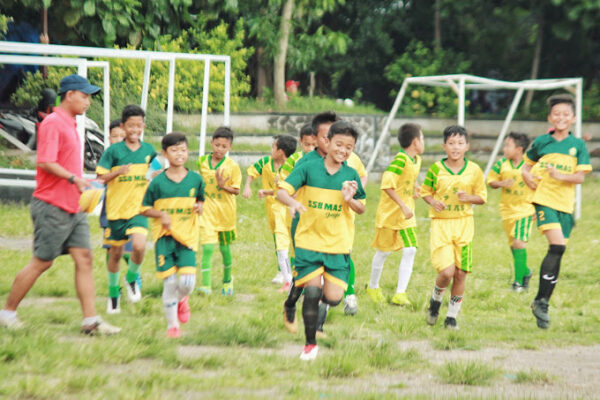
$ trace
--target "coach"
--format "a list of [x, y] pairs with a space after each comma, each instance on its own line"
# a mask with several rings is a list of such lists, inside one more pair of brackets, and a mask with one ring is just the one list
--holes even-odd
[[87, 188], [91, 188], [90, 183], [82, 177], [83, 168], [81, 153], [81, 143], [76, 127], [76, 116], [84, 114], [90, 105], [90, 97], [100, 91], [99, 87], [90, 84], [86, 78], [73, 74], [62, 79], [59, 87], [60, 104], [40, 125], [37, 138], [37, 165], [36, 186], [31, 203], [31, 212], [34, 228], [33, 256], [29, 263], [16, 275], [4, 308], [0, 312], [0, 326], [17, 329], [23, 325], [17, 316], [17, 307], [40, 275], [52, 266], [54, 259], [62, 254], [70, 254], [75, 264], [75, 286], [82, 310], [83, 316], [81, 331], [86, 334], [112, 334], [120, 332], [120, 328], [112, 326], [102, 320], [96, 313], [94, 301], [95, 295], [93, 276], [93, 259], [90, 242], [90, 235], [86, 214], [82, 213], [79, 204], [80, 193]]

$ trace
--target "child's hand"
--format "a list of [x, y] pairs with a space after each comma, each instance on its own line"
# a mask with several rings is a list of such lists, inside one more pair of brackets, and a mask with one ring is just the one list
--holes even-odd
[[512, 179], [507, 179], [505, 180], [497, 181], [496, 184], [500, 187], [507, 188], [511, 187], [514, 183], [514, 180]]
[[193, 212], [198, 213], [196, 214], [201, 215], [203, 211], [203, 202], [195, 202], [193, 208]]
[[259, 198], [262, 199], [268, 196], [268, 194], [267, 194], [265, 189], [260, 189], [257, 193]]
[[535, 190], [536, 190], [538, 181], [541, 180], [541, 177], [534, 175], [529, 172], [523, 169], [522, 176], [525, 183], [530, 189]]
[[404, 204], [401, 208], [405, 218], [407, 220], [413, 217], [414, 213], [413, 212], [409, 207]]
[[215, 177], [217, 181], [217, 185], [222, 189], [226, 186], [227, 178], [223, 169], [217, 169], [216, 174], [215, 172]]
[[465, 191], [459, 190], [457, 193], [457, 195], [458, 199], [462, 202], [469, 202], [469, 196]]
[[128, 173], [130, 168], [131, 164], [127, 164], [122, 166], [117, 170], [117, 174], [119, 175], [123, 175]]
[[344, 199], [348, 203], [354, 196], [355, 195], [358, 188], [358, 185], [356, 181], [345, 181], [343, 184], [341, 191]]
[[561, 175], [556, 169], [553, 165], [548, 165], [546, 168], [550, 177], [554, 179], [560, 180], [560, 178], [559, 176]]
[[[243, 191], [242, 195], [245, 199], [249, 199], [252, 195], [252, 191], [250, 187], [248, 186], [246, 186]], [[260, 195], [260, 190], [259, 192], [259, 197]]]
[[163, 212], [160, 217], [162, 226], [165, 230], [170, 230], [171, 224], [171, 219], [169, 214], [165, 212]]
[[439, 212], [443, 211], [446, 207], [445, 203], [441, 201], [437, 200], [432, 200], [430, 204], [434, 209], [435, 211]]
[[422, 196], [420, 196], [421, 186], [416, 183], [415, 182], [413, 197], [414, 199], [418, 199]]
[[306, 211], [306, 209], [303, 204], [295, 200], [293, 200], [293, 202], [289, 207], [290, 213], [293, 219], [295, 217], [296, 213], [300, 214]]

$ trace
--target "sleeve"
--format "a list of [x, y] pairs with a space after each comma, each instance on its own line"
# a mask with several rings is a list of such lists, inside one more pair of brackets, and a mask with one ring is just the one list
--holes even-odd
[[294, 168], [296, 162], [297, 154], [299, 153], [294, 153], [293, 155], [287, 158], [287, 159], [280, 169], [280, 178], [281, 180], [285, 180], [291, 173]]
[[149, 209], [153, 208], [155, 200], [157, 199], [157, 190], [158, 186], [157, 182], [159, 182], [155, 179], [156, 180], [151, 181], [145, 193], [144, 197], [142, 201], [142, 206], [141, 211], [145, 211]]
[[205, 185], [204, 181], [201, 176], [199, 176], [199, 180], [197, 188], [198, 189], [197, 192], [196, 201], [205, 201]]
[[111, 145], [103, 152], [95, 170], [97, 174], [101, 175], [109, 173], [114, 165], [114, 155], [113, 157], [114, 149]]
[[240, 189], [241, 185], [242, 177], [240, 168], [238, 164], [234, 162], [232, 164], [231, 170], [230, 185], [231, 187], [236, 189]]
[[487, 201], [487, 189], [485, 184], [484, 177], [483, 173], [480, 167], [477, 166], [475, 174], [473, 175], [474, 179], [473, 184], [473, 194], [481, 197], [485, 203]]
[[247, 169], [247, 175], [250, 176], [255, 179], [259, 177], [262, 173], [262, 170], [265, 165], [269, 162], [269, 157], [267, 156], [260, 159], [255, 163]]
[[428, 170], [424, 181], [421, 187], [420, 196], [422, 197], [429, 196], [433, 196], [436, 190], [437, 180], [437, 173], [439, 169], [435, 163]]
[[46, 162], [56, 162], [58, 158], [58, 152], [60, 144], [60, 134], [57, 128], [54, 124], [49, 123], [47, 124], [43, 124], [39, 130], [37, 138], [37, 162], [43, 163]]
[[490, 170], [487, 177], [487, 184], [497, 181], [501, 180], [501, 170], [502, 160], [499, 160], [499, 161], [495, 163], [493, 167]]
[[592, 166], [591, 166], [589, 154], [586, 147], [585, 142], [581, 141], [580, 148], [578, 152], [576, 171], [582, 171], [589, 172], [592, 170]]
[[280, 181], [278, 185], [280, 188], [285, 189], [292, 196], [298, 189], [306, 184], [307, 176], [307, 170], [306, 165], [294, 168], [290, 175], [284, 181]]
[[353, 198], [360, 201], [364, 204], [366, 204], [366, 193], [363, 186], [362, 185], [359, 174], [358, 172], [355, 172], [356, 176], [355, 180], [357, 181], [358, 187], [356, 192]]
[[367, 172], [365, 167], [362, 161], [359, 156], [355, 153], [351, 153], [354, 155], [354, 159], [352, 167], [357, 171], [359, 177], [361, 178], [367, 176]]
[[202, 164], [206, 158], [207, 156], [208, 155], [204, 155], [202, 156], [197, 158], [197, 164], [198, 172], [201, 176], [202, 172]]
[[524, 159], [526, 164], [532, 165], [536, 164], [540, 157], [539, 152], [540, 139], [544, 136], [539, 136], [541, 137], [536, 138], [533, 142], [530, 149], [524, 154]]
[[389, 189], [393, 189], [395, 190], [398, 186], [399, 176], [394, 173], [387, 170], [383, 173], [380, 188], [382, 190]]

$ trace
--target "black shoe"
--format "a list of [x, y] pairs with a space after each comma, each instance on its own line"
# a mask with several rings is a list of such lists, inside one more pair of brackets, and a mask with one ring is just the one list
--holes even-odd
[[531, 305], [532, 312], [535, 317], [537, 322], [537, 326], [542, 329], [546, 329], [550, 326], [550, 321], [548, 311], [549, 307], [548, 300], [542, 297], [541, 299], [533, 301]]
[[429, 310], [428, 308], [429, 313], [426, 320], [429, 325], [434, 325], [438, 319], [440, 306], [441, 306], [441, 301], [435, 301], [432, 297], [430, 300]]
[[446, 317], [444, 323], [444, 327], [447, 329], [458, 330], [459, 328], [458, 324], [457, 323], [456, 318], [452, 317]]
[[522, 286], [523, 290], [528, 290], [529, 288], [529, 283], [532, 276], [532, 272], [530, 271], [531, 272], [527, 275], [523, 277], [523, 282]]
[[513, 282], [512, 286], [511, 287], [512, 291], [519, 293], [523, 291], [524, 289], [523, 285], [522, 285], [517, 282]]

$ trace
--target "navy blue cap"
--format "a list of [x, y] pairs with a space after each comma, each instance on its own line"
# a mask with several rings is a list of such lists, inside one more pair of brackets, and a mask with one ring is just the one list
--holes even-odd
[[85, 78], [81, 76], [76, 74], [71, 75], [67, 76], [60, 81], [59, 94], [61, 95], [71, 90], [75, 90], [80, 91], [84, 93], [93, 95], [98, 93], [101, 89], [100, 87], [93, 85]]

